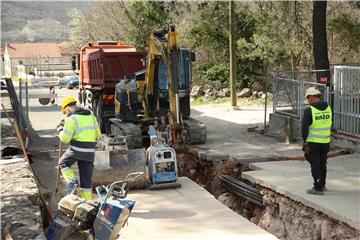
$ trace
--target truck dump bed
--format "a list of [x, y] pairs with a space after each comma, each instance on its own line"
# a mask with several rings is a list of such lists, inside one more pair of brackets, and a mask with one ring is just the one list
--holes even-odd
[[126, 76], [134, 79], [136, 72], [144, 68], [141, 60], [147, 55], [143, 52], [136, 52], [134, 47], [127, 45], [116, 45], [112, 46], [108, 45], [104, 46], [98, 45], [100, 46], [87, 47], [83, 47], [80, 62], [82, 66], [80, 74], [80, 89], [88, 88], [107, 89], [112, 89], [114, 92], [115, 84]]

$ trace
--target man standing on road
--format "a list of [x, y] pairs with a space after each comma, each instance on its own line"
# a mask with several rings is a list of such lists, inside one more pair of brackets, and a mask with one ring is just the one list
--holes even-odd
[[101, 133], [96, 119], [90, 110], [80, 108], [76, 106], [76, 100], [72, 97], [67, 97], [62, 102], [62, 113], [67, 115], [66, 119], [61, 121], [61, 123], [57, 126], [57, 130], [60, 140], [65, 144], [70, 143], [70, 147], [66, 151], [60, 159], [58, 163], [64, 178], [68, 185], [67, 188], [67, 194], [70, 194], [76, 187], [79, 184], [72, 168], [70, 167], [77, 161], [80, 177], [80, 197], [86, 200], [92, 200], [92, 195], [91, 191], [92, 187], [91, 181], [92, 175], [96, 141]]
[[314, 182], [313, 188], [306, 191], [309, 194], [322, 195], [326, 189], [325, 184], [326, 186], [327, 160], [327, 153], [329, 152], [332, 120], [332, 111], [328, 103], [320, 100], [321, 93], [318, 89], [311, 87], [306, 90], [305, 98], [309, 102], [310, 106], [305, 108], [302, 121], [302, 134], [304, 142], [303, 149], [306, 158], [311, 165], [311, 171]]
[[[49, 93], [51, 94], [55, 94], [55, 88], [53, 84], [50, 84], [49, 87]], [[55, 103], [55, 98], [51, 98], [50, 101], [51, 105], [54, 105]]]

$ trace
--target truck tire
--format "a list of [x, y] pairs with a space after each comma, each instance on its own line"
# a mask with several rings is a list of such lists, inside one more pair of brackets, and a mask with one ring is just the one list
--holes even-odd
[[106, 119], [104, 119], [103, 115], [103, 102], [98, 98], [95, 103], [95, 115], [97, 119], [101, 132], [104, 133], [106, 132]]

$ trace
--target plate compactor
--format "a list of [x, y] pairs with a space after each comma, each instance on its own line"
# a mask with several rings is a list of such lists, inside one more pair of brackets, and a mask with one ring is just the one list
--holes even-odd
[[111, 240], [116, 239], [120, 236], [120, 232], [126, 223], [135, 204], [135, 201], [125, 199], [128, 191], [128, 182], [134, 181], [143, 175], [143, 172], [136, 172], [128, 175], [125, 180], [113, 182], [109, 187], [99, 186], [96, 189], [100, 201], [90, 201], [86, 202], [74, 194], [70, 194], [62, 198], [58, 204], [58, 212], [48, 230], [47, 239], [50, 240], [59, 240], [68, 239], [72, 236], [79, 234], [86, 235], [87, 239], [106, 240]]
[[147, 188], [151, 190], [180, 187], [181, 185], [177, 181], [177, 177], [178, 173], [177, 169], [176, 154], [175, 150], [168, 145], [164, 143], [155, 143], [148, 148], [146, 152], [146, 164], [147, 184]]

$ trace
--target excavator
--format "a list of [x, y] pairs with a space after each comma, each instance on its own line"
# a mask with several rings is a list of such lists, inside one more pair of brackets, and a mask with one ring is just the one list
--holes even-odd
[[[134, 67], [137, 64], [133, 64], [126, 69], [122, 69], [123, 78], [116, 83], [114, 96], [115, 102], [115, 117], [110, 117], [104, 125], [105, 132], [98, 141], [95, 159], [93, 179], [94, 184], [104, 184], [104, 180], [111, 182], [124, 177], [132, 172], [148, 172], [147, 176], [134, 182], [131, 187], [142, 188], [149, 183], [163, 183], [176, 182], [177, 171], [176, 160], [176, 151], [184, 151], [187, 144], [202, 144], [206, 142], [206, 126], [200, 121], [190, 118], [190, 100], [191, 64], [195, 59], [195, 55], [186, 49], [179, 48], [177, 44], [175, 27], [155, 29], [148, 39], [146, 57], [142, 59], [145, 64], [146, 68], [135, 72], [133, 77]], [[89, 95], [89, 89], [84, 88], [80, 92], [82, 103], [90, 102], [84, 97]], [[95, 105], [94, 113], [98, 115], [98, 108], [95, 108], [101, 104], [97, 102], [89, 105], [89, 109]], [[96, 58], [91, 56], [94, 51], [87, 56], [81, 57], [81, 61]], [[92, 48], [100, 49], [106, 47], [92, 44]], [[96, 55], [106, 57], [108, 50]], [[127, 44], [121, 51], [130, 51]], [[80, 76], [80, 88], [85, 85]], [[130, 54], [137, 57], [141, 55], [136, 52]], [[120, 66], [125, 66], [124, 61], [119, 60]], [[110, 61], [104, 61], [103, 66]], [[94, 66], [95, 62], [87, 65]], [[114, 45], [108, 49], [115, 49]], [[105, 70], [110, 68], [105, 66]]]

